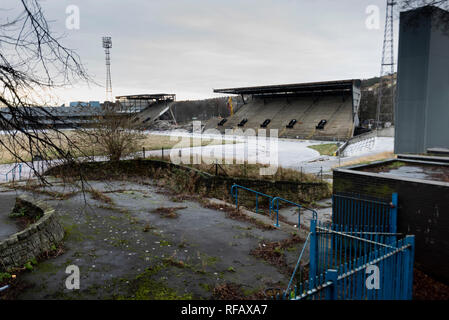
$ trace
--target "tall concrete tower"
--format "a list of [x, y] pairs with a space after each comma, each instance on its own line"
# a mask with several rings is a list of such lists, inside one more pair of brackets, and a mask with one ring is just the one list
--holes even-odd
[[395, 109], [395, 153], [425, 153], [430, 148], [449, 148], [449, 12], [433, 6], [427, 6], [418, 9], [402, 12], [400, 18], [398, 65], [397, 102]]

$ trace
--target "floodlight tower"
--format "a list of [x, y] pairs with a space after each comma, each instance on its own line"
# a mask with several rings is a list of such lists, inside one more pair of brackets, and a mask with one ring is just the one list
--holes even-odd
[[376, 130], [378, 127], [380, 121], [385, 121], [394, 122], [394, 105], [395, 95], [394, 76], [395, 68], [394, 45], [394, 11], [397, 4], [396, 0], [387, 0], [386, 16], [381, 66], [380, 77], [380, 81], [378, 91], [378, 96], [376, 116]]
[[111, 66], [110, 57], [110, 50], [112, 47], [112, 42], [111, 37], [103, 37], [102, 40], [103, 48], [105, 49], [106, 59], [106, 100], [104, 101], [111, 101], [111, 103], [113, 99], [112, 95], [112, 91], [111, 70], [110, 64]]

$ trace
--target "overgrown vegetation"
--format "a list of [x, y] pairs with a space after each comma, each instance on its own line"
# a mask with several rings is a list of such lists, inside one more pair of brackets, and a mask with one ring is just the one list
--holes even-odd
[[267, 298], [261, 290], [254, 292], [245, 293], [245, 291], [242, 287], [242, 285], [234, 283], [227, 282], [220, 284], [216, 285], [212, 292], [212, 299], [217, 300], [261, 300]]
[[302, 242], [301, 238], [296, 234], [293, 234], [292, 236], [285, 240], [267, 243], [260, 243], [259, 246], [251, 251], [250, 254], [258, 258], [260, 258], [266, 261], [272, 265], [280, 269], [280, 271], [288, 275], [291, 275], [293, 270], [287, 264], [284, 251]]
[[20, 277], [21, 273], [32, 271], [36, 265], [41, 262], [48, 259], [56, 257], [64, 253], [65, 249], [62, 243], [58, 244], [52, 244], [49, 251], [43, 253], [37, 257], [32, 259], [28, 261], [21, 267], [16, 268], [6, 271], [0, 272], [0, 287], [7, 285], [10, 287], [5, 291], [0, 293], [0, 300], [15, 300], [19, 294], [29, 287], [28, 283], [21, 280]]
[[[230, 193], [231, 186], [235, 183], [244, 185], [273, 196], [279, 196], [298, 203], [308, 203], [329, 197], [331, 193], [330, 185], [325, 182], [300, 182], [301, 173], [290, 169], [279, 169], [279, 177], [290, 177], [291, 181], [272, 180], [258, 176], [263, 179], [255, 179], [224, 176], [216, 176], [204, 171], [189, 167], [175, 165], [169, 162], [151, 159], [137, 159], [135, 160], [124, 160], [117, 162], [93, 162], [80, 164], [76, 166], [61, 166], [50, 169], [47, 173], [58, 177], [76, 176], [81, 174], [87, 180], [128, 180], [133, 179], [137, 182], [148, 183], [144, 181], [149, 178], [159, 186], [170, 189], [175, 193], [204, 196], [228, 201], [232, 200]], [[239, 192], [239, 202], [249, 208], [255, 207], [255, 196], [247, 192]], [[259, 202], [259, 208], [262, 209], [268, 205], [268, 201], [261, 198]]]
[[98, 201], [104, 202], [105, 203], [109, 205], [113, 205], [114, 203], [114, 201], [108, 196], [104, 193], [100, 191], [93, 188], [89, 188], [87, 191], [91, 194], [92, 198]]
[[9, 215], [10, 218], [14, 219], [21, 229], [24, 229], [30, 225], [38, 221], [44, 214], [43, 210], [37, 206], [31, 203], [20, 198], [16, 198], [15, 205], [12, 211]]
[[[258, 164], [249, 164], [246, 162], [242, 164], [222, 164], [218, 165], [214, 164], [187, 164], [186, 166], [214, 175], [236, 178], [251, 179], [271, 181], [278, 181], [301, 182], [307, 183], [308, 182], [315, 182], [320, 183], [323, 181], [318, 177], [316, 175], [302, 172], [288, 168], [278, 167], [274, 175], [261, 175], [261, 169], [268, 168], [268, 165]], [[161, 158], [155, 157], [152, 158], [158, 160]]]
[[115, 297], [121, 300], [189, 300], [193, 299], [192, 295], [190, 294], [179, 295], [174, 289], [167, 287], [165, 283], [161, 281], [153, 280], [154, 276], [163, 268], [165, 267], [165, 264], [161, 264], [147, 269], [141, 274], [136, 277], [135, 280], [130, 283], [130, 294], [126, 296]]

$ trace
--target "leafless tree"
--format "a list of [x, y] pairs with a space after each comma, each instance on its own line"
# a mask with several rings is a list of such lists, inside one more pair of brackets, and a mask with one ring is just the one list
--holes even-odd
[[117, 112], [117, 108], [107, 105], [102, 113], [94, 123], [94, 128], [88, 129], [81, 129], [77, 130], [77, 140], [80, 141], [79, 147], [86, 151], [85, 153], [94, 154], [108, 157], [110, 161], [116, 162], [123, 158], [141, 150], [145, 136], [140, 131], [141, 122], [131, 114], [124, 112]]
[[[43, 159], [47, 159], [51, 156], [67, 163], [77, 161], [71, 155], [80, 152], [73, 152], [77, 147], [63, 131], [55, 128], [52, 124], [59, 120], [44, 108], [46, 101], [45, 95], [57, 87], [62, 87], [80, 81], [90, 81], [77, 53], [62, 44], [61, 38], [52, 33], [38, 0], [21, 0], [17, 2], [21, 12], [11, 17], [0, 17], [0, 129], [4, 131], [0, 138], [0, 144], [4, 150], [12, 155], [16, 162], [26, 162], [36, 176], [45, 181], [43, 177], [33, 161], [29, 161], [37, 156]], [[46, 115], [49, 120], [45, 127], [36, 117], [36, 112]], [[3, 12], [11, 12], [5, 8], [1, 8]]]

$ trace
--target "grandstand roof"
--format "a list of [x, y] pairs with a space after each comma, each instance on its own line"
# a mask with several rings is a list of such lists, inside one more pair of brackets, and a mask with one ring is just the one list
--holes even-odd
[[176, 94], [157, 93], [159, 94], [146, 94], [130, 95], [116, 96], [116, 99], [120, 99], [139, 100], [160, 100], [175, 99], [176, 95]]
[[293, 93], [334, 92], [351, 91], [355, 85], [359, 87], [362, 80], [357, 80], [351, 79], [353, 80], [328, 81], [324, 82], [300, 83], [294, 84], [274, 85], [264, 86], [246, 87], [222, 89], [214, 89], [214, 93], [237, 94], [259, 94], [288, 93]]

